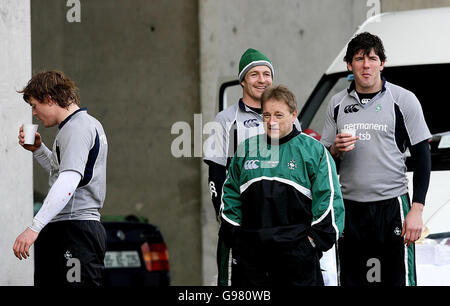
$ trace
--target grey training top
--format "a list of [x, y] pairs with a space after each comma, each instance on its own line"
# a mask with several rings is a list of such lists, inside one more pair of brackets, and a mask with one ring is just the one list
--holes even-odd
[[336, 134], [343, 128], [356, 129], [356, 135], [360, 137], [355, 144], [355, 149], [340, 156], [340, 179], [342, 192], [345, 199], [362, 202], [378, 201], [396, 197], [406, 193], [408, 185], [404, 153], [407, 146], [413, 145], [432, 137], [425, 121], [420, 103], [413, 93], [399, 86], [383, 81], [383, 89], [365, 105], [361, 103], [354, 88], [354, 82], [346, 89], [333, 96], [328, 106], [321, 142], [328, 148], [334, 143]]
[[106, 193], [106, 180], [107, 140], [102, 126], [98, 120], [88, 114], [86, 108], [82, 108], [72, 114], [59, 125], [59, 130], [54, 141], [52, 153], [50, 161], [51, 165], [49, 181], [50, 188], [58, 177], [61, 172], [70, 170], [75, 171], [81, 174], [82, 178], [78, 186], [73, 195], [65, 207], [52, 221], [75, 220], [100, 220], [100, 215], [99, 210], [103, 205]]
[[[250, 137], [265, 133], [262, 114], [259, 113], [250, 108], [240, 99], [238, 103], [233, 104], [224, 110], [218, 113], [215, 119], [210, 136], [205, 144], [206, 147], [204, 160], [213, 162], [226, 167], [234, 154], [239, 144]], [[297, 118], [294, 123], [298, 131], [301, 131], [301, 127]]]

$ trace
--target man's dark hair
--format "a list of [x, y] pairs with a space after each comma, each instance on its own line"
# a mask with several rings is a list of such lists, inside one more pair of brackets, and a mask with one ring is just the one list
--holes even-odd
[[73, 81], [68, 78], [65, 74], [59, 71], [44, 71], [33, 76], [24, 89], [17, 92], [19, 93], [23, 93], [23, 98], [28, 104], [31, 97], [32, 97], [42, 103], [48, 98], [50, 98], [63, 108], [67, 108], [72, 103], [79, 105], [78, 89]]
[[368, 32], [364, 32], [357, 35], [349, 42], [346, 53], [344, 59], [347, 63], [351, 63], [353, 59], [353, 56], [363, 49], [363, 54], [366, 55], [370, 54], [371, 50], [373, 49], [376, 55], [380, 58], [381, 62], [386, 62], [386, 56], [385, 56], [383, 43], [379, 37]]

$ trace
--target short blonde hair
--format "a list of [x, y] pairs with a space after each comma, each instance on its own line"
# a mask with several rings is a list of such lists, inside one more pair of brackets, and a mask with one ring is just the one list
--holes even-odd
[[297, 101], [295, 95], [286, 87], [282, 85], [277, 85], [279, 86], [272, 86], [267, 88], [263, 93], [261, 97], [261, 105], [263, 109], [264, 107], [264, 103], [268, 101], [269, 100], [273, 99], [277, 101], [282, 101], [286, 103], [291, 113], [298, 110], [297, 109]]

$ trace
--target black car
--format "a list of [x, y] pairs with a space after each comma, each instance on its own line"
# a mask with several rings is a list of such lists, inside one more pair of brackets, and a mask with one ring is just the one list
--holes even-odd
[[158, 227], [149, 223], [144, 219], [133, 216], [128, 216], [124, 218], [120, 218], [102, 217], [102, 223], [105, 228], [107, 235], [107, 250], [105, 255], [104, 286], [170, 286], [170, 271], [168, 255], [168, 251], [162, 235]]
[[[167, 246], [158, 227], [149, 223], [147, 219], [133, 215], [125, 216], [102, 216], [101, 221], [106, 231], [107, 237], [107, 249], [105, 255], [104, 286], [170, 286], [170, 270]], [[41, 207], [45, 197], [40, 193], [35, 191], [34, 216], [38, 212]]]

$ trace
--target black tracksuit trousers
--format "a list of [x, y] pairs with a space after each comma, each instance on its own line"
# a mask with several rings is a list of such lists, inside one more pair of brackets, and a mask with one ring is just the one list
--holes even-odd
[[72, 221], [60, 221], [47, 224], [40, 233], [35, 243], [35, 268], [34, 281], [36, 286], [91, 287], [103, 286], [104, 257], [106, 250], [106, 233], [102, 224], [97, 221]]
[[413, 243], [409, 248], [404, 243], [401, 234], [404, 220], [410, 208], [409, 195], [405, 194], [397, 198], [369, 203], [357, 202], [344, 199], [345, 209], [345, 225], [343, 234], [338, 243], [338, 273], [341, 286], [416, 286], [415, 251]]

